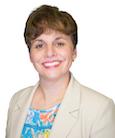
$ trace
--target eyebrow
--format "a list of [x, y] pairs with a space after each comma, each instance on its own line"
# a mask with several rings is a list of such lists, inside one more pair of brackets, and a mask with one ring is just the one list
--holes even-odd
[[55, 40], [63, 39], [63, 37], [57, 37]]
[[32, 42], [40, 41], [38, 42], [43, 42], [43, 40], [41, 39], [37, 39]]
[[54, 40], [61, 40], [59, 39], [67, 40], [65, 37], [61, 36], [58, 37]]

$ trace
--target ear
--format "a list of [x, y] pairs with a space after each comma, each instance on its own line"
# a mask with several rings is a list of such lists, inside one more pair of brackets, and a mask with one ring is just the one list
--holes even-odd
[[77, 56], [77, 50], [75, 48], [73, 51], [73, 58], [72, 56], [73, 60], [74, 61]]

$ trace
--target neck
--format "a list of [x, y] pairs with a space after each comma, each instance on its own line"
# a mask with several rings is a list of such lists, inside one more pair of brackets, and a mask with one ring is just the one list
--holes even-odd
[[62, 100], [63, 98], [67, 87], [70, 79], [70, 73], [69, 73], [65, 75], [60, 78], [61, 79], [51, 81], [47, 80], [41, 78], [40, 81], [40, 87], [42, 95], [43, 95], [44, 101], [48, 102], [51, 101]]

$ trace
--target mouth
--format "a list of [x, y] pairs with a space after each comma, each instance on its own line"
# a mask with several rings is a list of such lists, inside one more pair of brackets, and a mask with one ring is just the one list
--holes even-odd
[[56, 61], [47, 61], [41, 64], [46, 68], [54, 68], [60, 66], [60, 64], [63, 62], [59, 60], [54, 60]]

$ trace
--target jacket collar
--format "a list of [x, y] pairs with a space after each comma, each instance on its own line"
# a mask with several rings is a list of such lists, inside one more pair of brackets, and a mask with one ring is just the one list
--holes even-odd
[[[72, 74], [71, 73], [71, 78], [65, 94], [62, 104], [66, 110], [71, 110], [72, 112], [75, 108], [75, 110], [79, 108], [80, 100], [80, 85], [78, 81], [74, 78]], [[15, 108], [16, 110], [19, 109], [24, 108], [22, 107], [26, 106], [27, 103], [30, 104], [31, 104], [32, 99], [35, 92], [39, 85], [39, 81], [35, 86], [26, 88], [24, 92], [25, 93], [22, 93], [16, 102]], [[65, 105], [67, 104], [68, 106]], [[26, 100], [27, 102], [25, 102]]]

